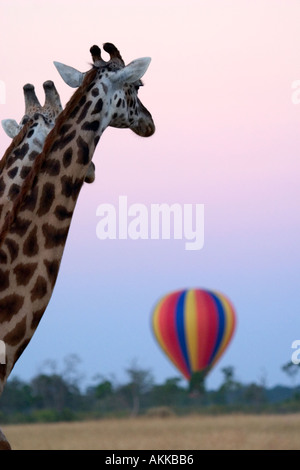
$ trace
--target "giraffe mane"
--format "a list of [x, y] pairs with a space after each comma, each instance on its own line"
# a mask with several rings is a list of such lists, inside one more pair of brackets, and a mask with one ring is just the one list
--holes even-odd
[[9, 155], [13, 152], [14, 148], [15, 148], [20, 145], [26, 134], [28, 129], [33, 123], [34, 121], [31, 119], [29, 119], [19, 132], [13, 139], [11, 143], [5, 152], [1, 160], [0, 161], [0, 174], [2, 173], [7, 161]]
[[65, 108], [59, 115], [57, 119], [54, 127], [47, 137], [45, 141], [44, 147], [41, 156], [43, 153], [46, 157], [49, 152], [64, 123], [69, 117], [78, 103], [85, 93], [86, 89], [91, 83], [94, 79], [97, 73], [97, 69], [93, 67], [93, 68], [86, 73], [83, 82], [80, 86], [74, 93], [67, 104]]
[[[82, 84], [74, 93], [67, 104], [64, 110], [59, 114], [55, 125], [46, 138], [42, 152], [38, 155], [36, 157], [30, 172], [25, 178], [19, 193], [15, 199], [11, 210], [7, 214], [0, 232], [0, 248], [10, 228], [15, 220], [26, 197], [33, 186], [36, 178], [41, 169], [43, 163], [51, 151], [51, 149], [56, 138], [57, 138], [64, 123], [69, 117], [73, 110], [85, 93], [86, 89], [94, 79], [97, 73], [97, 68], [94, 67], [86, 73]], [[20, 138], [21, 143], [21, 132], [23, 137], [24, 136], [22, 131], [26, 128], [26, 124], [15, 139]], [[1, 168], [1, 163], [7, 153], [7, 151], [0, 163], [0, 170]]]

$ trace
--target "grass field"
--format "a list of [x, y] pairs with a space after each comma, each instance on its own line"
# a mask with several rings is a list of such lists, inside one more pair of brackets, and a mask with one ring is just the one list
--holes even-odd
[[184, 417], [119, 419], [107, 419], [96, 421], [47, 424], [14, 425], [6, 426], [2, 428], [14, 450], [152, 450], [230, 450], [254, 449], [265, 450], [300, 450], [300, 413], [290, 415], [265, 415], [261, 416], [251, 415], [204, 416], [200, 415]]

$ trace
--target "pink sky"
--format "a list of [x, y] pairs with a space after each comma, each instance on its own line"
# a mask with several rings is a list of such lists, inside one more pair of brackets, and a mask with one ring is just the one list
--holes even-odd
[[[62, 82], [52, 63], [55, 59], [84, 71], [90, 68], [90, 45], [114, 41], [126, 62], [144, 56], [152, 56], [152, 62], [144, 78], [145, 85], [139, 96], [155, 118], [157, 132], [151, 139], [141, 139], [126, 130], [107, 129], [93, 158], [97, 168], [96, 181], [91, 187], [84, 187], [80, 197], [61, 274], [50, 309], [51, 315], [43, 321], [34, 343], [24, 357], [24, 367], [35, 373], [32, 356], [37, 349], [41, 357], [49, 357], [53, 336], [63, 339], [63, 333], [56, 330], [55, 321], [63, 296], [72, 297], [80, 288], [80, 280], [74, 273], [75, 266], [96, 295], [91, 302], [87, 337], [95, 331], [100, 320], [103, 324], [92, 343], [95, 353], [101, 357], [108, 348], [105, 338], [116, 334], [116, 321], [121, 331], [124, 327], [119, 304], [110, 298], [115, 285], [125, 297], [124, 303], [137, 330], [145, 328], [134, 340], [121, 340], [123, 361], [117, 353], [106, 363], [102, 357], [99, 363], [105, 373], [124, 370], [128, 361], [135, 355], [161, 379], [175, 373], [148, 334], [150, 308], [160, 295], [177, 288], [201, 286], [222, 291], [230, 297], [237, 309], [239, 322], [235, 340], [218, 367], [233, 363], [243, 381], [257, 380], [261, 367], [265, 369], [271, 383], [285, 381], [279, 367], [290, 360], [290, 344], [300, 335], [299, 252], [299, 202], [300, 105], [292, 105], [292, 81], [300, 78], [300, 34], [299, 25], [300, 5], [298, 1], [260, 0], [113, 0], [109, 2], [98, 0], [26, 0], [0, 0], [1, 61], [0, 78], [7, 85], [6, 105], [0, 105], [0, 117], [21, 119], [24, 109], [22, 86], [28, 82], [34, 83], [39, 98], [43, 101], [42, 82], [53, 79], [65, 105], [73, 91]], [[205, 248], [197, 253], [187, 253], [175, 242], [108, 242], [100, 244], [95, 235], [97, 206], [102, 202], [115, 203], [120, 195], [127, 195], [131, 203], [205, 203]], [[61, 353], [75, 352], [76, 341], [71, 339]], [[78, 326], [72, 325], [73, 337], [83, 334], [78, 311]], [[3, 154], [10, 140], [1, 132], [0, 149]], [[97, 311], [106, 312], [108, 304], [114, 324], [106, 316], [97, 317]], [[251, 357], [254, 344], [258, 357]], [[70, 312], [64, 323], [70, 325]], [[17, 372], [22, 375], [21, 364]]]

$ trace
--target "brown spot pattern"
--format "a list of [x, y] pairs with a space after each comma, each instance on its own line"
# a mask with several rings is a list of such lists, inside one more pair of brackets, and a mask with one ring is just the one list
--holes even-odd
[[50, 183], [46, 183], [43, 187], [41, 196], [40, 201], [39, 210], [38, 208], [37, 214], [38, 216], [42, 216], [48, 213], [51, 207], [55, 197], [55, 188], [54, 184]]
[[21, 178], [23, 179], [27, 178], [26, 177], [29, 173], [31, 169], [31, 167], [29, 166], [25, 166], [23, 167], [22, 168], [20, 174]]
[[22, 306], [24, 302], [24, 298], [23, 297], [16, 294], [12, 294], [10, 295], [3, 297], [5, 298], [0, 299], [0, 320], [1, 322], [10, 321], [12, 317], [18, 313]]
[[67, 168], [71, 164], [73, 152], [72, 148], [68, 148], [64, 153], [63, 158], [63, 162], [64, 168]]
[[23, 252], [26, 256], [31, 257], [37, 254], [39, 250], [39, 248], [37, 236], [37, 227], [35, 226], [31, 231], [28, 236], [24, 243], [23, 248]]
[[63, 176], [61, 179], [62, 189], [62, 193], [65, 197], [69, 198], [70, 196], [75, 201], [77, 197], [83, 183], [83, 179], [81, 179], [77, 178], [74, 182], [72, 177], [67, 176]]
[[46, 308], [47, 307], [43, 307], [43, 308], [38, 310], [34, 312], [33, 311], [33, 316], [31, 324], [31, 329], [34, 330], [36, 329], [43, 315]]
[[25, 196], [24, 201], [20, 209], [20, 211], [28, 210], [32, 212], [35, 208], [37, 202], [38, 192], [38, 187], [36, 186], [34, 186], [32, 190]]
[[64, 206], [60, 205], [58, 205], [55, 210], [55, 216], [56, 216], [58, 220], [63, 221], [72, 217], [73, 213], [73, 211], [68, 211]]
[[64, 245], [66, 239], [68, 234], [69, 227], [60, 229], [58, 229], [52, 225], [47, 223], [42, 226], [42, 231], [45, 238], [45, 248], [52, 248], [60, 245]]
[[6, 290], [9, 286], [9, 270], [3, 271], [5, 270], [0, 269], [0, 291], [2, 291]]
[[7, 255], [4, 250], [1, 249], [0, 252], [0, 263], [2, 264], [6, 264], [8, 260]]
[[11, 226], [11, 233], [16, 234], [21, 237], [24, 237], [25, 233], [26, 233], [31, 222], [30, 220], [26, 220], [21, 218], [22, 217], [16, 217], [15, 221], [14, 222]]
[[74, 130], [68, 134], [65, 135], [53, 142], [50, 152], [54, 152], [58, 150], [61, 150], [73, 140], [76, 134], [76, 130]]
[[50, 175], [51, 176], [55, 176], [59, 175], [60, 171], [60, 166], [61, 168], [60, 162], [59, 160], [52, 158], [45, 160], [45, 161], [42, 166], [42, 172], [44, 172]]
[[44, 260], [44, 263], [47, 270], [48, 277], [50, 281], [52, 288], [54, 287], [57, 277], [59, 269], [60, 264], [59, 260], [47, 261], [49, 260]]
[[9, 198], [13, 200], [13, 198], [14, 200], [19, 193], [20, 191], [20, 189], [19, 185], [18, 185], [14, 183], [14, 184], [11, 185], [8, 193]]
[[15, 354], [13, 363], [15, 364], [16, 362], [22, 354], [25, 349], [30, 341], [30, 339], [28, 339], [24, 341], [23, 342], [17, 350]]
[[20, 263], [15, 267], [13, 271], [16, 277], [17, 284], [20, 285], [26, 286], [29, 282], [33, 275], [37, 267], [37, 263], [30, 263], [26, 264], [24, 263]]
[[76, 122], [78, 123], [76, 124], [80, 124], [83, 119], [85, 118], [92, 103], [92, 101], [88, 101], [84, 106]]
[[47, 291], [47, 283], [43, 276], [38, 276], [38, 277], [34, 286], [31, 291], [31, 301], [33, 302], [36, 300], [41, 299], [46, 295]]
[[26, 330], [26, 315], [20, 322], [16, 324], [15, 328], [6, 335], [3, 339], [4, 342], [9, 345], [14, 346], [18, 344], [23, 338], [25, 336]]
[[5, 240], [5, 244], [7, 245], [10, 255], [11, 259], [11, 263], [15, 260], [18, 255], [19, 251], [19, 247], [18, 244], [12, 239], [8, 238]]
[[[87, 165], [89, 162], [89, 147], [88, 145], [81, 136], [79, 136], [76, 142], [78, 147], [77, 160], [78, 163], [83, 165]], [[95, 122], [98, 124], [99, 124], [96, 120]]]

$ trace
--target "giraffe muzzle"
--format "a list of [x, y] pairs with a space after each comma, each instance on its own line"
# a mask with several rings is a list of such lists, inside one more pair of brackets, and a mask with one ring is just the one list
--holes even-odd
[[140, 119], [137, 126], [131, 128], [136, 134], [142, 137], [148, 137], [152, 136], [155, 132], [155, 126], [153, 122], [146, 122], [142, 119]]

